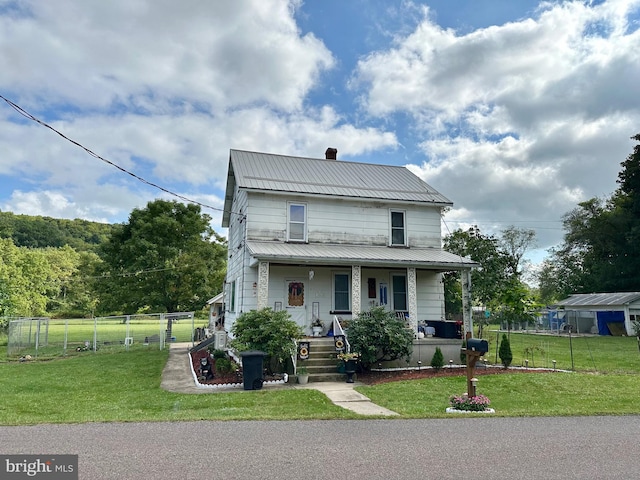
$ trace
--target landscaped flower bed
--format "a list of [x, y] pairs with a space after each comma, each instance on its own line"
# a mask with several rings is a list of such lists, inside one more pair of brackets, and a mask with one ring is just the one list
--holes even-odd
[[446, 410], [447, 413], [495, 413], [495, 409], [489, 408], [490, 402], [489, 398], [483, 395], [477, 395], [470, 398], [466, 393], [462, 395], [452, 395], [450, 398], [450, 406]]
[[[242, 366], [236, 362], [232, 357], [229, 360], [233, 366], [231, 372], [222, 373], [217, 371], [215, 363], [217, 359], [213, 358], [207, 350], [201, 350], [190, 354], [191, 362], [191, 368], [195, 382], [199, 387], [208, 388], [243, 388]], [[206, 380], [200, 376], [201, 360], [207, 357], [208, 355], [213, 368], [214, 378]], [[288, 374], [283, 374], [265, 375], [264, 376], [264, 384], [281, 384], [288, 382]]]

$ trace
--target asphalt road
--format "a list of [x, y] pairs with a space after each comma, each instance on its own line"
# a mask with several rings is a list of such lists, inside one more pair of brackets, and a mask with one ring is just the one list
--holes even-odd
[[497, 479], [640, 479], [640, 416], [622, 417], [521, 418], [452, 418], [432, 420], [283, 421], [135, 423], [44, 425], [25, 427], [0, 427], [0, 454], [78, 454], [80, 479], [305, 479]]

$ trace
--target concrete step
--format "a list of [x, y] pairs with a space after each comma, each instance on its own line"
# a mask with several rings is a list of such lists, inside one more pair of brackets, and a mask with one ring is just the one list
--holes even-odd
[[335, 363], [330, 364], [319, 364], [315, 365], [305, 364], [309, 374], [324, 373], [337, 373], [337, 368]]
[[[327, 373], [309, 374], [309, 382], [346, 382], [346, 378], [347, 378], [346, 374], [342, 374], [335, 372], [337, 373]], [[355, 373], [353, 379], [356, 380], [357, 376]]]
[[309, 382], [341, 382], [346, 381], [346, 374], [337, 372], [337, 361], [334, 341], [333, 337], [307, 337], [302, 341], [307, 341], [310, 343], [309, 354], [309, 358], [303, 362], [302, 361], [297, 365], [305, 365], [309, 374]]

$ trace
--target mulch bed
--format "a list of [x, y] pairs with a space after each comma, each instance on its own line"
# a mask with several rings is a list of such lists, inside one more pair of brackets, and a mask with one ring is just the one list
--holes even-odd
[[[362, 383], [368, 385], [374, 385], [391, 382], [441, 377], [466, 376], [466, 368], [463, 366], [458, 366], [450, 367], [446, 366], [437, 371], [431, 368], [425, 368], [418, 370], [368, 371], [362, 371], [357, 373], [357, 380]], [[474, 376], [507, 374], [522, 373], [553, 373], [552, 371], [535, 369], [513, 368], [506, 369], [497, 367], [477, 367], [474, 371]], [[214, 378], [210, 380], [201, 380], [200, 383], [213, 385], [242, 384], [242, 372], [240, 368], [238, 371], [226, 374], [215, 373]], [[191, 354], [191, 358], [195, 372], [198, 374], [200, 367], [200, 359], [206, 357], [209, 353], [205, 349]], [[281, 379], [275, 377], [271, 378], [265, 377], [265, 381]], [[210, 360], [214, 363], [214, 358]]]
[[[204, 385], [219, 385], [242, 384], [243, 382], [242, 370], [240, 365], [237, 371], [224, 374], [215, 372], [215, 359], [211, 358], [210, 360], [213, 364], [214, 378], [208, 380], [200, 379], [199, 382]], [[191, 359], [195, 373], [199, 376], [200, 368], [200, 360], [210, 354], [207, 350], [201, 350], [196, 352], [191, 353]], [[270, 376], [265, 374], [263, 378], [265, 382], [280, 380], [282, 379], [282, 375], [276, 375]]]

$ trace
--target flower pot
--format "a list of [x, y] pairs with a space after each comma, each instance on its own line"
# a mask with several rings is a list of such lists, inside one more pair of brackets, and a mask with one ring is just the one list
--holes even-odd
[[356, 365], [357, 361], [355, 360], [347, 360], [345, 363], [345, 373], [347, 374], [347, 378], [346, 382], [349, 383], [354, 383], [353, 375], [355, 374], [356, 370]]
[[318, 326], [312, 326], [312, 333], [314, 337], [321, 337], [322, 327]]
[[308, 383], [309, 375], [307, 374], [298, 374], [297, 376], [297, 380], [299, 384], [304, 385]]

